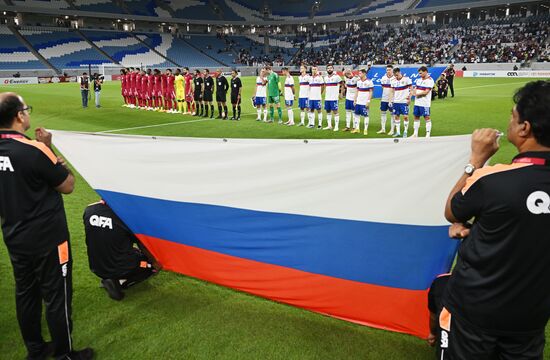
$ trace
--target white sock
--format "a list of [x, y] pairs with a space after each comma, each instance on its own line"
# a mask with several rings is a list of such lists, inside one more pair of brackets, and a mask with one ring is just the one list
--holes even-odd
[[261, 109], [257, 109], [257, 113], [258, 117], [256, 118], [261, 119], [261, 113], [262, 113]]
[[384, 112], [381, 112], [381, 129], [385, 131], [385, 129], [387, 118], [385, 110]]
[[300, 114], [301, 125], [302, 124], [306, 123], [305, 122], [305, 115], [306, 115], [305, 111], [301, 111]]
[[370, 119], [369, 121], [369, 116], [366, 116], [364, 119], [364, 130], [367, 131], [368, 129], [369, 123]]
[[426, 120], [426, 137], [430, 137], [431, 135], [432, 124], [431, 120]]
[[408, 120], [404, 120], [404, 128], [403, 133], [405, 133], [403, 134], [408, 133], [409, 120], [408, 122]]
[[292, 109], [288, 109], [288, 113], [289, 121], [292, 125], [294, 122], [294, 114]]
[[400, 134], [400, 120], [395, 120], [394, 124], [395, 128], [395, 132], [398, 134]]
[[415, 120], [413, 124], [414, 132], [413, 136], [418, 136], [418, 133], [420, 125], [420, 120]]
[[332, 114], [330, 113], [327, 114], [327, 119], [328, 127], [331, 127], [332, 123]]
[[350, 111], [346, 111], [346, 128], [350, 128], [351, 126], [351, 122], [352, 112]]
[[322, 112], [319, 112], [318, 115], [318, 125], [321, 126], [322, 126], [323, 122], [323, 116]]
[[360, 116], [356, 114], [354, 114], [354, 129], [360, 129]]
[[313, 112], [309, 112], [308, 115], [308, 126], [314, 126], [315, 122], [314, 114]]
[[334, 129], [336, 129], [337, 130], [339, 126], [339, 123], [340, 119], [339, 114], [336, 114], [335, 117], [335, 124]]
[[396, 126], [396, 122], [397, 122], [393, 117], [392, 115], [391, 118], [391, 127], [390, 132], [394, 132]]
[[267, 121], [267, 115], [268, 113], [267, 108], [263, 110], [264, 120], [265, 121]]

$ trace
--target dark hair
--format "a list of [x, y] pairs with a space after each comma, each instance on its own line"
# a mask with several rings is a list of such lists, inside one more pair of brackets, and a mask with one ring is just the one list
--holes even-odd
[[288, 67], [284, 67], [280, 70], [285, 71], [289, 70], [288, 69]]
[[513, 98], [520, 118], [520, 122], [528, 121], [531, 125], [532, 131], [537, 143], [550, 148], [550, 81], [544, 80], [529, 82], [523, 87], [517, 90]]
[[209, 69], [206, 68], [204, 69], [206, 73], [210, 73]]
[[393, 70], [394, 73], [400, 73], [401, 72], [400, 69], [401, 68], [395, 67]]
[[85, 73], [84, 71], [83, 75], [87, 75], [86, 71]]
[[364, 73], [366, 75], [367, 74], [367, 70], [363, 68], [363, 69], [360, 70], [360, 72]]
[[385, 67], [388, 68], [393, 69], [393, 65], [389, 64]]
[[185, 70], [189, 71], [189, 67], [184, 67]]
[[166, 69], [166, 71], [167, 71], [171, 73], [172, 73], [172, 69]]
[[200, 70], [198, 69], [196, 69], [195, 72], [196, 74], [200, 74]]
[[23, 104], [20, 98], [17, 94], [13, 93], [7, 93], [0, 97], [0, 128], [10, 128], [12, 125], [14, 120], [19, 112], [23, 110]]
[[428, 70], [429, 69], [425, 66], [421, 66], [418, 70], [418, 71], [427, 72]]
[[236, 73], [237, 75], [238, 73], [237, 69], [233, 68], [231, 71]]

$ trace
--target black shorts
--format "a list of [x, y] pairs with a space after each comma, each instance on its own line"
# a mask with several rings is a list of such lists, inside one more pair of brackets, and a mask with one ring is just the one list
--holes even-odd
[[216, 93], [216, 101], [219, 102], [226, 102], [227, 96], [227, 94], [222, 92], [223, 93]]
[[239, 97], [238, 98], [238, 93], [236, 94], [231, 94], [231, 103], [235, 105], [239, 105], [241, 101]]
[[213, 100], [213, 96], [212, 92], [206, 92], [205, 90], [203, 97], [203, 101], [208, 102], [212, 102]]
[[[530, 360], [542, 360], [545, 343], [545, 330], [541, 329], [539, 333], [530, 335], [500, 336], [492, 335], [469, 324], [456, 316], [451, 315], [448, 322], [440, 322], [441, 332], [438, 337], [438, 359], [459, 360], [465, 359], [472, 360], [498, 359], [509, 360], [515, 359]], [[443, 312], [447, 312], [444, 308]]]
[[202, 95], [199, 91], [198, 94], [196, 91], [194, 94], [194, 100], [195, 102], [199, 102], [202, 101]]

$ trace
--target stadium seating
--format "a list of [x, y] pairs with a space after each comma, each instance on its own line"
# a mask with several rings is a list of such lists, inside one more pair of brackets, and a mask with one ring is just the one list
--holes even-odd
[[54, 29], [37, 31], [37, 30], [22, 29], [20, 32], [32, 45], [35, 49], [55, 67], [59, 69], [77, 68], [82, 65], [93, 64], [104, 64], [112, 62], [93, 48], [90, 44], [81, 38], [78, 34], [63, 28], [58, 29]]
[[89, 11], [111, 13], [121, 13], [124, 11], [119, 7], [111, 0], [73, 0], [73, 5], [80, 10], [85, 11]]
[[389, 11], [404, 10], [412, 6], [415, 2], [415, 0], [376, 0], [371, 2], [366, 6], [361, 9], [358, 13], [360, 15], [371, 13], [380, 13]]
[[209, 5], [209, 0], [187, 0], [183, 1], [179, 0], [164, 0], [173, 10], [176, 17], [183, 18], [191, 18], [201, 20], [219, 20], [219, 17], [214, 13]]
[[417, 6], [415, 7], [418, 8], [431, 7], [449, 5], [454, 5], [458, 3], [466, 3], [477, 2], [480, 0], [426, 0], [421, 0]]
[[223, 63], [230, 65], [234, 63], [237, 55], [237, 52], [233, 50], [234, 47], [228, 38], [211, 35], [187, 35], [185, 38], [190, 44], [199, 49], [208, 55], [218, 60]]
[[14, 5], [19, 6], [34, 7], [38, 8], [59, 9], [66, 9], [70, 8], [69, 3], [63, 0], [11, 0]]
[[46, 69], [47, 67], [40, 61], [20, 42], [6, 26], [0, 26], [0, 69], [6, 70], [17, 69]]
[[[125, 66], [140, 66], [169, 67], [174, 65], [156, 53], [132, 35], [124, 32], [83, 30], [84, 35], [115, 60]], [[162, 36], [157, 34], [151, 38], [149, 45], [162, 53], [166, 53], [167, 49], [171, 47], [172, 36]]]

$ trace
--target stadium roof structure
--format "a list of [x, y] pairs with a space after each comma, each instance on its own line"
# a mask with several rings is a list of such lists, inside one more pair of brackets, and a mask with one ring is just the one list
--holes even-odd
[[[0, 11], [15, 14], [19, 13], [52, 16], [67, 16], [71, 18], [93, 18], [147, 22], [222, 26], [226, 25], [271, 26], [342, 22], [426, 14], [438, 12], [479, 8], [496, 7], [541, 2], [530, 0], [509, 0], [504, 3], [498, 0], [343, 0], [336, 2], [325, 0], [256, 0], [252, 1], [236, 0], [167, 0], [162, 2], [150, 0], [121, 1], [115, 0], [70, 0], [66, 1], [55, 0], [0, 0]], [[94, 6], [78, 6], [79, 2]]]

